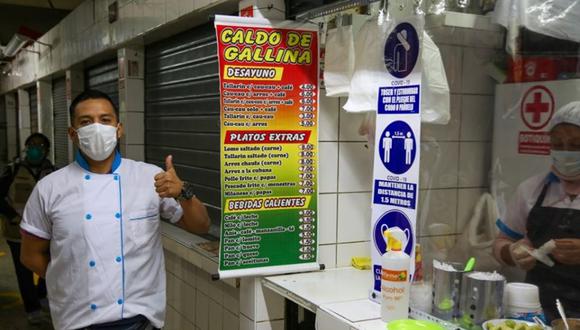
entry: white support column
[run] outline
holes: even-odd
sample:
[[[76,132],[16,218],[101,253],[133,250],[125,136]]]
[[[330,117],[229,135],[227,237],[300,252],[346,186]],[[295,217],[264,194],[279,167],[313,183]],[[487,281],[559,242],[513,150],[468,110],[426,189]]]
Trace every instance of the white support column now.
[[[54,115],[52,101],[52,80],[39,80],[37,83],[37,92],[38,100],[37,104],[38,108],[38,131],[48,137],[52,146],[48,157],[50,161],[54,163]]]
[[[124,157],[140,161],[145,161],[145,118],[144,114],[145,108],[144,65],[145,65],[144,48],[137,46],[129,48],[122,48],[118,50],[119,72],[119,92],[120,122],[124,125],[125,135],[121,142],[121,151]]]
[[[16,93],[9,93],[5,95],[6,124],[7,126],[7,153],[8,161],[12,161],[19,154],[18,141],[18,119],[17,112],[18,110],[16,106],[17,102]]]
[[[285,5],[284,0],[241,0],[239,3],[240,16],[258,17],[271,19],[278,20],[285,20]]]
[[[18,97],[18,118],[19,136],[20,150],[24,150],[25,141],[31,133],[30,120],[30,100],[28,91],[24,89],[18,89],[17,93]]]
[[[276,293],[262,286],[261,278],[253,277],[248,278],[242,278],[240,284],[240,329],[249,329],[253,330],[258,329],[262,329],[283,330],[285,317],[285,302],[283,297]]]
[[[66,71],[66,94],[67,108],[69,108],[72,103],[73,99],[83,91],[84,91],[84,73],[82,68],[72,68]],[[73,152],[73,145],[69,138],[68,140],[68,146],[69,162],[72,162],[74,157]],[[67,122],[70,122],[70,118],[68,118]]]

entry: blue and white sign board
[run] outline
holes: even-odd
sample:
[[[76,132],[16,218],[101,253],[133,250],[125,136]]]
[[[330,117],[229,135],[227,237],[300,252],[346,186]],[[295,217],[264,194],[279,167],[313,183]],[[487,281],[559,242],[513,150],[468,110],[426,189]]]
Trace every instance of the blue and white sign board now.
[[[420,107],[421,89],[421,65],[420,58],[423,29],[423,17],[413,17],[394,24],[394,28],[387,37],[384,49],[384,57],[386,72],[385,86],[379,88],[377,109],[374,160],[371,234],[374,283],[372,297],[379,301],[381,286],[381,258],[387,248],[387,242],[384,233],[387,229],[398,227],[406,234],[406,241],[402,243],[404,252],[411,256],[411,279],[414,273],[414,263],[416,239],[416,222],[419,197],[421,111]]]

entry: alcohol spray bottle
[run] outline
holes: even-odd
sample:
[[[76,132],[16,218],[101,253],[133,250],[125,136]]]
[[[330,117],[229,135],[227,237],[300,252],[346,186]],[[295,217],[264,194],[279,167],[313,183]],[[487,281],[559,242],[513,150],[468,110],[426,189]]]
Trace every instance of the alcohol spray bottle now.
[[[406,241],[406,235],[400,228],[392,228],[385,231],[383,234],[387,240],[388,244],[386,253],[382,257],[381,284],[381,317],[384,322],[389,322],[395,320],[408,319],[410,288],[410,281],[409,277],[411,257],[403,251],[402,241]]]

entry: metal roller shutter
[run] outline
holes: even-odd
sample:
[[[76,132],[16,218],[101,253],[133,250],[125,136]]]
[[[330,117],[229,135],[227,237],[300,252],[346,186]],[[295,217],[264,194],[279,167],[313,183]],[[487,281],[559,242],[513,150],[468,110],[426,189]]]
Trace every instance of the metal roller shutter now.
[[[105,62],[90,68],[85,71],[85,89],[95,89],[108,94],[117,108],[119,107],[119,103],[118,80],[119,76],[118,71],[118,64],[117,59]]]
[[[29,98],[30,114],[30,121],[31,133],[35,133],[39,131],[38,128],[38,108],[37,89],[36,87],[32,87],[28,89]]]
[[[4,96],[0,96],[0,165],[4,165],[4,164],[8,163],[8,153],[7,149],[8,147],[7,142],[8,138],[7,133],[7,126],[6,113],[5,100]]]
[[[66,98],[66,82],[64,77],[59,79],[54,79],[52,86],[53,109],[54,119],[54,138],[53,145],[55,157],[55,166],[61,168],[69,164],[69,156],[68,137],[67,130],[69,126],[69,122]]]
[[[219,130],[219,89],[215,34],[213,24],[207,24],[185,32],[146,47],[146,77],[145,81],[146,93],[145,125],[146,139],[146,161],[164,167],[164,159],[169,153],[173,155],[176,168],[181,178],[195,185],[197,197],[207,204],[213,226],[219,226],[221,213]]]

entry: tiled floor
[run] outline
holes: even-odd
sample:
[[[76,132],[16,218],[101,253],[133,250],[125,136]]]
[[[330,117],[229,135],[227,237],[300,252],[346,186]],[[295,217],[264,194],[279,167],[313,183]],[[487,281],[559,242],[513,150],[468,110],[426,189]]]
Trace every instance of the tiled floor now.
[[[18,290],[16,278],[12,261],[10,251],[3,237],[0,237],[0,330],[49,330],[53,328],[49,326],[40,327],[28,325]]]

